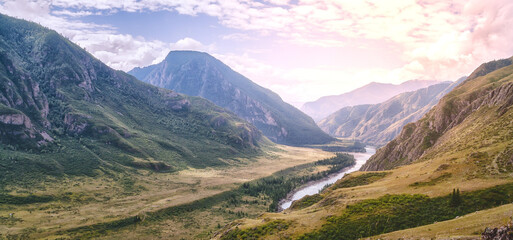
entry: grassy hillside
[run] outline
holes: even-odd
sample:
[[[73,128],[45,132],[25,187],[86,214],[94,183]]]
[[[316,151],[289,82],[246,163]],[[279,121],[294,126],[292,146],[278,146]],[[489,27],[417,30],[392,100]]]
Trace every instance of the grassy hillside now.
[[[385,172],[357,172],[345,177],[313,199],[305,199],[307,207],[288,210],[281,214],[267,213],[256,219],[249,219],[230,229],[239,236],[260,237],[251,230],[275,221],[284,221],[288,223],[286,228],[276,229],[264,239],[276,239],[287,237],[294,239],[353,239],[376,236],[391,239],[417,237],[429,238],[466,236],[479,237],[486,227],[505,225],[505,215],[501,211],[509,211],[513,187],[513,162],[511,156],[513,141],[513,111],[511,107],[513,94],[513,67],[508,59],[486,64],[477,69],[467,80],[444,97],[426,117],[405,127],[400,136],[379,151],[372,159],[382,156],[389,156],[386,160],[368,163],[374,169],[389,169]],[[423,153],[419,154],[406,146],[419,146]],[[412,158],[397,159],[393,158],[396,152]]]
[[[379,170],[388,169],[415,161],[421,161],[429,159],[441,154],[446,155],[455,152],[465,155],[470,159],[475,158],[477,162],[481,159],[495,160],[502,168],[507,166],[509,160],[502,157],[508,155],[513,143],[511,134],[509,110],[513,102],[513,66],[511,66],[511,59],[506,59],[483,64],[472,73],[469,78],[441,99],[437,105],[419,121],[406,125],[398,137],[382,148],[364,165],[363,170]]]
[[[234,71],[225,64],[206,53],[190,51],[171,51],[163,62],[143,68],[136,68],[128,72],[141,80],[157,86],[169,89],[192,96],[200,96],[210,100],[216,104],[233,112],[242,118],[255,125],[266,136],[274,142],[291,145],[322,144],[335,140],[320,129],[311,118],[294,107],[286,103],[275,93],[254,83],[249,79]]]
[[[254,126],[206,100],[182,95],[146,84],[123,72],[111,69],[81,48],[53,31],[32,23],[0,15],[0,173],[1,188],[9,184],[34,183],[50,176],[76,175],[116,177],[118,173],[127,173],[145,168],[157,172],[170,172],[191,167],[221,166],[229,164],[227,160],[258,154],[261,146],[269,143]]]

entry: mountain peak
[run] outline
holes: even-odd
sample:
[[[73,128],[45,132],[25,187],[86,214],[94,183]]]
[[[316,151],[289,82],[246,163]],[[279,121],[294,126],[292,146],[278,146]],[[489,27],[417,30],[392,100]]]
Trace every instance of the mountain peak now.
[[[189,95],[203,97],[224,108],[228,109],[256,126],[270,139],[274,142],[293,145],[328,143],[334,139],[322,131],[311,118],[294,107],[284,102],[279,95],[258,85],[207,53],[192,51],[171,51],[163,62],[143,68],[134,69],[128,73],[147,83]]]
[[[196,51],[190,50],[173,50],[169,52],[165,59],[167,61],[172,60],[176,60],[174,59],[184,57],[193,58],[214,58],[213,56],[205,52]]]

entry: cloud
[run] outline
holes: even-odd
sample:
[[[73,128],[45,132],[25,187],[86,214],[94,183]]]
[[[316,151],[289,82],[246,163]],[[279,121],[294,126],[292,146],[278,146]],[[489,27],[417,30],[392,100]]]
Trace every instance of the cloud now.
[[[184,38],[172,43],[167,43],[157,40],[149,41],[141,37],[133,37],[132,35],[124,34],[94,33],[83,33],[74,36],[72,40],[77,43],[98,58],[111,67],[119,70],[128,71],[135,67],[145,66],[161,62],[171,50],[187,50],[204,51],[209,52],[215,49],[214,45],[204,45],[198,41],[191,38]]]
[[[119,34],[112,26],[87,23],[67,18],[93,14],[91,11],[79,11],[75,12],[69,10],[51,11],[51,2],[41,1],[17,0],[19,1],[5,2],[0,6],[0,12],[6,14],[17,17],[36,22],[55,30],[65,36],[85,49],[99,59],[111,67],[120,70],[128,71],[135,67],[148,65],[157,63],[163,60],[171,50],[185,50],[212,51],[216,48],[213,44],[209,45],[205,45],[194,39],[186,37],[175,42],[168,43],[156,40],[149,41],[142,37],[138,37],[127,34]],[[95,5],[99,9],[108,9],[109,5]]]
[[[352,42],[356,48],[360,39],[374,39],[384,41],[389,41],[402,46],[402,57],[407,64],[414,62],[423,66],[426,77],[431,76],[440,69],[446,69],[456,63],[463,66],[473,66],[478,62],[495,57],[492,53],[496,53],[501,56],[498,46],[507,47],[507,54],[511,54],[510,48],[506,46],[511,39],[512,2],[507,0],[493,0],[485,2],[477,0],[458,0],[448,1],[438,0],[428,1],[406,0],[392,0],[386,1],[364,0],[359,1],[349,0],[299,0],[294,2],[286,0],[247,1],[225,0],[142,0],[114,1],[92,0],[56,0],[51,2],[52,6],[74,10],[76,14],[85,14],[99,10],[138,11],[175,11],[181,14],[194,16],[204,14],[218,18],[220,23],[228,27],[245,31],[254,31],[264,34],[273,34],[294,44],[337,48],[348,46],[346,42]],[[226,35],[223,39],[244,39],[246,35],[243,33]],[[62,11],[61,14],[73,15],[71,12]]]
[[[231,40],[240,41],[249,40],[253,38],[248,35],[249,34],[241,33],[232,33],[234,34],[229,34],[222,36],[222,39],[225,40]]]
[[[94,15],[94,13],[90,11],[76,11],[62,10],[59,10],[55,11],[50,12],[55,15],[61,15],[73,17],[78,17]]]

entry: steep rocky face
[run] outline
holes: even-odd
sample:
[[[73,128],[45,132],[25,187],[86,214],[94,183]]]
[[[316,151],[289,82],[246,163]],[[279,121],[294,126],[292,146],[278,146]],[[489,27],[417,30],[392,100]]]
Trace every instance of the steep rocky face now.
[[[418,90],[418,89],[427,87],[431,85],[440,83],[436,81],[420,80],[411,80],[398,85],[383,83],[378,83],[374,82],[352,91],[339,95],[322,97],[315,101],[305,103],[300,109],[317,121],[321,120],[325,118],[344,107],[368,104],[375,104],[383,102],[396,95],[401,93]]]
[[[45,95],[42,93],[38,83],[32,79],[30,75],[24,74],[17,69],[5,53],[0,52],[0,141],[8,142],[16,142],[24,140],[33,140],[30,145],[42,145],[52,140],[45,131],[49,129],[51,125],[47,118],[49,111],[48,101]],[[31,120],[30,115],[34,119],[34,124]]]
[[[469,78],[441,99],[435,107],[421,119],[414,123],[407,124],[396,138],[382,148],[363,166],[361,170],[379,170],[388,169],[420,160],[425,156],[445,151],[451,146],[459,147],[461,152],[466,142],[470,142],[469,139],[458,139],[462,136],[478,136],[486,130],[477,129],[471,134],[460,125],[465,121],[469,127],[475,127],[478,122],[486,124],[485,126],[505,126],[509,124],[509,115],[504,114],[510,110],[513,103],[513,83],[511,79],[513,68],[511,64],[511,59],[507,59],[483,64],[472,73]],[[483,138],[494,138],[490,134],[494,131],[499,131],[491,129]],[[469,151],[478,147],[467,144]],[[480,146],[485,143],[481,140],[476,140]]]
[[[297,145],[306,144],[319,144],[334,140],[319,129],[312,119],[292,106],[284,102],[278,95],[267,89],[261,87],[231,69],[220,61],[205,53],[186,51],[171,51],[163,62],[143,68],[136,68],[129,72],[141,80],[157,86],[173,90],[184,94],[203,97],[226,109],[231,111],[253,124],[265,134],[271,140],[278,143]]]
[[[229,158],[258,153],[261,145],[268,143],[259,130],[244,120],[202,98],[191,97],[144,83],[123,72],[113,70],[79,47],[53,31],[32,23],[0,15],[0,154],[0,164],[9,171],[0,173],[0,179],[15,179],[24,173],[59,174],[79,174],[94,175],[98,170],[119,171],[121,165],[132,168],[134,159],[145,161],[175,169],[191,166],[200,167],[227,164],[220,158]]]
[[[347,138],[352,138],[377,146],[384,145],[398,135],[405,124],[412,122],[417,121],[435,105],[437,104],[440,98],[464,80],[463,78],[454,83],[446,82],[434,85],[414,91],[400,94],[380,104],[368,105],[360,105],[352,107],[345,107],[324,119],[319,122],[319,126],[326,132],[333,136]]]

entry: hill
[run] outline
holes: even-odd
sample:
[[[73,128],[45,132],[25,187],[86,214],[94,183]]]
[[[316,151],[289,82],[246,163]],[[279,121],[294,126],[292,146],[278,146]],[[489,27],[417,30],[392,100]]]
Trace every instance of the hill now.
[[[268,138],[277,143],[293,145],[316,144],[328,143],[334,139],[322,131],[311,118],[292,106],[286,103],[275,93],[256,84],[242,75],[234,71],[225,64],[206,53],[190,51],[171,51],[162,63],[142,68],[134,68],[129,73],[141,80],[159,87],[170,89],[184,94],[206,98],[221,107],[228,109],[254,125],[264,133]]]
[[[225,159],[236,158],[250,154],[257,154],[266,141],[255,127],[231,113],[201,98],[187,96],[146,84],[123,72],[113,70],[76,45],[53,31],[30,22],[0,15],[0,165],[2,188],[9,183],[19,183],[25,181],[39,181],[49,176],[78,175],[94,176],[102,174],[112,177],[117,173],[145,169],[157,171],[173,171],[189,167],[200,167],[227,165]]]
[[[322,120],[318,123],[321,128],[329,134],[336,137],[357,139],[358,140],[376,146],[381,146],[390,141],[399,134],[403,126],[411,122],[417,121],[435,105],[436,105],[440,99],[466,78],[463,78],[454,83],[450,82],[445,82],[437,84],[411,92],[401,93],[382,103],[370,105],[361,105],[345,107]]]
[[[444,96],[433,109],[417,122],[406,125],[401,132],[398,137],[382,148],[363,166],[361,170],[377,170],[388,169],[413,162],[428,159],[438,155],[456,151],[469,154],[479,155],[479,158],[492,159],[504,154],[508,155],[510,138],[506,136],[499,138],[510,130],[504,127],[508,124],[508,113],[513,102],[512,83],[510,74],[513,69],[511,65],[512,59],[504,59],[483,64],[479,67],[461,84],[448,94]],[[485,148],[483,153],[478,149]]]
[[[380,103],[398,94],[405,92],[414,91],[418,89],[427,87],[440,82],[435,81],[421,80],[410,80],[398,85],[386,83],[379,83],[373,82],[352,91],[340,95],[326,96],[322,97],[315,101],[305,103],[301,108],[301,110],[310,116],[315,120],[318,121],[325,118],[340,109],[347,106],[353,106],[367,104],[375,104]]]
[[[282,213],[267,213],[255,219],[240,220],[221,230],[221,239],[239,238],[292,239],[359,239],[369,237],[376,239],[420,238],[459,238],[478,239],[486,227],[502,226],[510,220],[513,197],[513,162],[511,157],[513,149],[513,58],[486,63],[477,68],[468,78],[446,95],[426,115],[416,122],[407,124],[396,138],[378,151],[360,170],[372,170],[351,173],[320,193],[293,203],[293,208]]]

